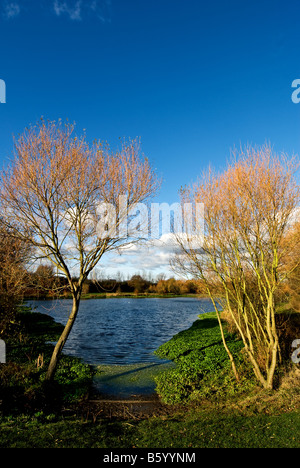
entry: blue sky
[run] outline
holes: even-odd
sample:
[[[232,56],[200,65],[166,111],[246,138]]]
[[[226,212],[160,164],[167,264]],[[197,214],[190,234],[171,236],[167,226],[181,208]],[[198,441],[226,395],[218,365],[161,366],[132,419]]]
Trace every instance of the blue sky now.
[[[36,122],[41,116],[54,120],[61,118],[76,122],[78,131],[85,129],[89,139],[107,140],[113,146],[118,144],[119,138],[140,137],[143,150],[164,179],[159,202],[176,203],[180,186],[190,182],[210,164],[218,168],[224,167],[232,147],[248,143],[261,145],[268,140],[277,152],[300,153],[300,104],[294,104],[291,99],[293,80],[300,78],[299,46],[300,42],[299,14],[300,5],[298,0],[209,0],[0,0],[0,78],[6,82],[6,104],[0,104],[0,160],[5,162],[12,150],[12,135],[18,135],[28,124]]]

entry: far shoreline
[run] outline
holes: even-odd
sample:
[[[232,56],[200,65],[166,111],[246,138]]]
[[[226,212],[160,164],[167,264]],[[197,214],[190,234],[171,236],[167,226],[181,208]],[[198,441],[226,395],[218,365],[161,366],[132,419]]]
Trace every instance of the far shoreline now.
[[[89,293],[85,294],[82,294],[81,300],[98,299],[108,299],[115,298],[119,299],[128,298],[134,299],[153,298],[167,299],[174,298],[208,298],[208,296],[199,294],[163,294],[163,295],[152,293],[147,294],[123,293],[120,294],[116,293]],[[56,296],[43,295],[45,296],[27,296],[23,298],[24,302],[31,300],[55,300],[72,299],[71,293],[66,295]]]

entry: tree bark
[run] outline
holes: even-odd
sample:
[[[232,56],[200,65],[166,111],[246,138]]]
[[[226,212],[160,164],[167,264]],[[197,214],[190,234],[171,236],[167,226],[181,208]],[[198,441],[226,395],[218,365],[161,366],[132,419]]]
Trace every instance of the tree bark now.
[[[223,345],[226,351],[231,363],[232,370],[234,374],[236,381],[240,382],[240,378],[235,364],[234,358],[227,345],[225,337],[222,323],[219,311],[213,296],[209,288],[207,288],[207,291],[215,309],[221,334]]]
[[[59,358],[64,346],[71,331],[74,323],[76,319],[78,313],[80,301],[80,294],[74,294],[73,297],[73,303],[72,310],[65,327],[54,349],[50,362],[46,375],[46,381],[50,381],[53,380],[54,376],[57,366]]]

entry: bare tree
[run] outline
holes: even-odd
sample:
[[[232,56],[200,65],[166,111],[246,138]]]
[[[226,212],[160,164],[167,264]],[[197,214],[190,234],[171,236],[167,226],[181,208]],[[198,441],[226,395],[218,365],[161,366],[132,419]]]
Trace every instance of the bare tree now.
[[[77,316],[84,282],[105,253],[117,249],[130,242],[139,240],[138,236],[134,239],[129,239],[124,233],[124,225],[128,213],[137,203],[146,202],[154,195],[159,187],[159,182],[149,162],[141,153],[138,139],[123,143],[121,151],[114,152],[100,142],[88,143],[85,136],[77,136],[73,125],[56,122],[42,122],[25,130],[15,143],[15,155],[9,166],[1,174],[1,202],[7,224],[13,231],[15,237],[28,241],[34,246],[36,258],[49,260],[66,279],[73,298],[73,306],[66,326],[56,345],[48,368],[47,379],[53,378],[59,357]],[[122,196],[122,205],[118,202]]]
[[[276,323],[276,293],[279,287],[300,262],[299,258],[291,264],[288,259],[294,254],[298,239],[294,232],[294,214],[299,201],[299,187],[294,177],[297,167],[296,160],[283,155],[277,156],[268,145],[261,148],[247,148],[238,155],[223,174],[214,174],[210,169],[198,183],[182,190],[182,202],[205,203],[204,230],[200,236],[194,235],[178,236],[180,251],[174,261],[174,265],[204,280],[208,293],[213,301],[219,321],[224,345],[227,351],[237,378],[238,374],[233,357],[226,344],[217,302],[221,300],[244,343],[244,348],[258,381],[266,388],[272,388],[275,370],[280,356],[280,351]]]
[[[27,243],[13,237],[11,231],[6,228],[2,220],[0,220],[0,337],[5,335],[10,330],[14,330],[16,323],[16,316],[17,306],[22,299],[27,284],[28,276],[26,267],[30,254],[30,247]]]

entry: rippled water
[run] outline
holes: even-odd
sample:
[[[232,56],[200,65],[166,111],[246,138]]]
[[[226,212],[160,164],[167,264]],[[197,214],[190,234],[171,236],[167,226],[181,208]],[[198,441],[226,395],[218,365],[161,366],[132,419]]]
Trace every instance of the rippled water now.
[[[95,299],[83,300],[80,305],[78,316],[64,348],[64,353],[70,355],[82,358],[86,363],[96,365],[105,364],[124,365],[138,363],[163,362],[152,354],[160,345],[167,341],[178,332],[190,327],[199,314],[214,310],[209,299],[183,298],[170,298],[166,299],[156,298],[110,298],[108,299]],[[51,301],[33,301],[29,303],[39,312],[45,313],[51,316],[58,322],[65,324],[72,306],[72,301],[64,299]]]

